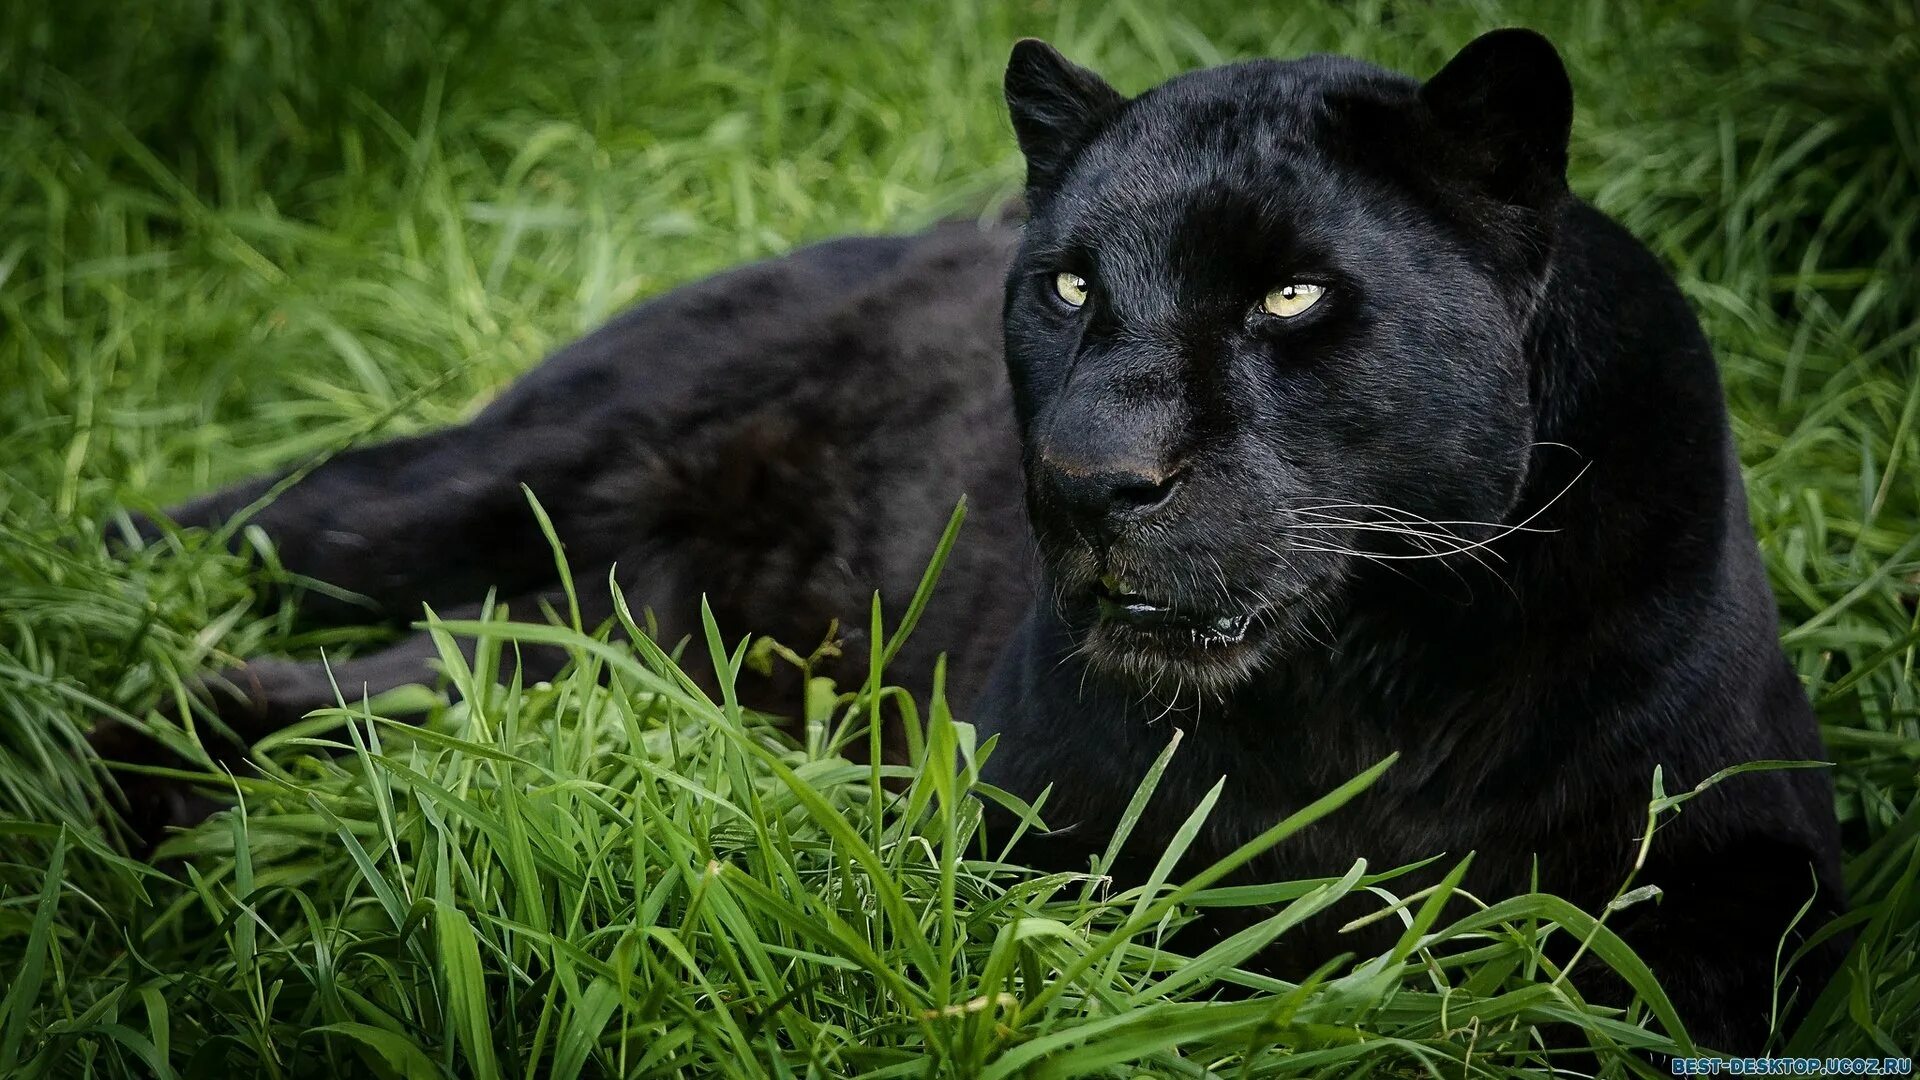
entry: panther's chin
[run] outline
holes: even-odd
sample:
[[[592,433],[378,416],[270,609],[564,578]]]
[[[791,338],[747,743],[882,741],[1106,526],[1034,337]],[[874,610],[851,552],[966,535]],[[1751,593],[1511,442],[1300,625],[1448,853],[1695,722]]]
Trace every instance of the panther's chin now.
[[[1109,580],[1093,591],[1092,618],[1085,629],[1081,650],[1095,669],[1169,698],[1189,689],[1217,699],[1251,679],[1278,651],[1285,635],[1277,633],[1275,623],[1285,619],[1284,606],[1225,611],[1185,610],[1116,588]]]

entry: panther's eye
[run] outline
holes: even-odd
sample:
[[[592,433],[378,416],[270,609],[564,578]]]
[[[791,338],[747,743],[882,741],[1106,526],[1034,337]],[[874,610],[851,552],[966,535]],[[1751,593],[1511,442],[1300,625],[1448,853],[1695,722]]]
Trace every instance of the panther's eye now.
[[[1080,276],[1069,272],[1060,272],[1055,276],[1054,285],[1056,293],[1064,302],[1073,307],[1078,308],[1084,305],[1088,298],[1088,282]]]
[[[1319,301],[1325,291],[1322,286],[1303,283],[1294,283],[1281,286],[1268,293],[1263,302],[1262,309],[1269,314],[1281,318],[1291,318],[1302,314]]]

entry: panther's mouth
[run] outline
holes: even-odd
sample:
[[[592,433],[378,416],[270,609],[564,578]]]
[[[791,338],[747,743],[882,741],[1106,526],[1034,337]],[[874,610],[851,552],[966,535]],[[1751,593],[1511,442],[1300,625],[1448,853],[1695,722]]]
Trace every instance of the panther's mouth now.
[[[1082,618],[1077,645],[1091,667],[1171,702],[1190,692],[1222,700],[1288,647],[1298,635],[1299,609],[1311,601],[1303,589],[1279,597],[1218,595],[1203,597],[1169,597],[1108,571],[1079,593],[1085,606],[1073,605]]]
[[[1258,611],[1204,612],[1185,610],[1143,595],[1113,575],[1104,575],[1095,592],[1096,609],[1101,623],[1125,628],[1133,633],[1201,649],[1219,649],[1237,645],[1245,640],[1259,615]]]

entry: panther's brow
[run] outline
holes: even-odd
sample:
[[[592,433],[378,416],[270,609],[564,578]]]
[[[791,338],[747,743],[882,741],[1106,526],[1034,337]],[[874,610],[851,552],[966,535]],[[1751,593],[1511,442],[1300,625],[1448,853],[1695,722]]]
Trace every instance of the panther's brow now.
[[[1048,266],[1055,266],[1065,263],[1077,264],[1086,262],[1091,252],[1089,246],[1083,243],[1056,238],[1051,238],[1046,240],[1036,242],[1029,250],[1029,261]]]

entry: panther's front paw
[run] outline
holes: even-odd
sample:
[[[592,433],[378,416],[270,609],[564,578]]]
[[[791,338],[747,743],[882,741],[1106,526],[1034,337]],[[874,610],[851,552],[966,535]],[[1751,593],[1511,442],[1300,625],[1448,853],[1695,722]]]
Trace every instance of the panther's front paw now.
[[[101,785],[103,799],[127,830],[129,854],[146,859],[171,831],[194,826],[222,807],[220,802],[201,791],[190,781],[113,766],[126,764],[197,772],[196,765],[138,728],[115,720],[101,720],[87,736],[91,749],[112,771],[112,782]]]
[[[246,754],[252,743],[317,708],[313,681],[300,664],[261,659],[203,679],[194,688],[195,697],[214,722],[202,715],[195,724],[201,747],[215,764],[238,770],[245,767]],[[224,785],[217,774],[208,773],[205,782],[124,769],[114,770],[119,794],[115,807],[132,835],[131,853],[145,858],[174,830],[194,826],[229,803],[210,792]],[[115,720],[102,720],[87,736],[94,753],[105,762],[196,772],[204,770],[146,732]]]

